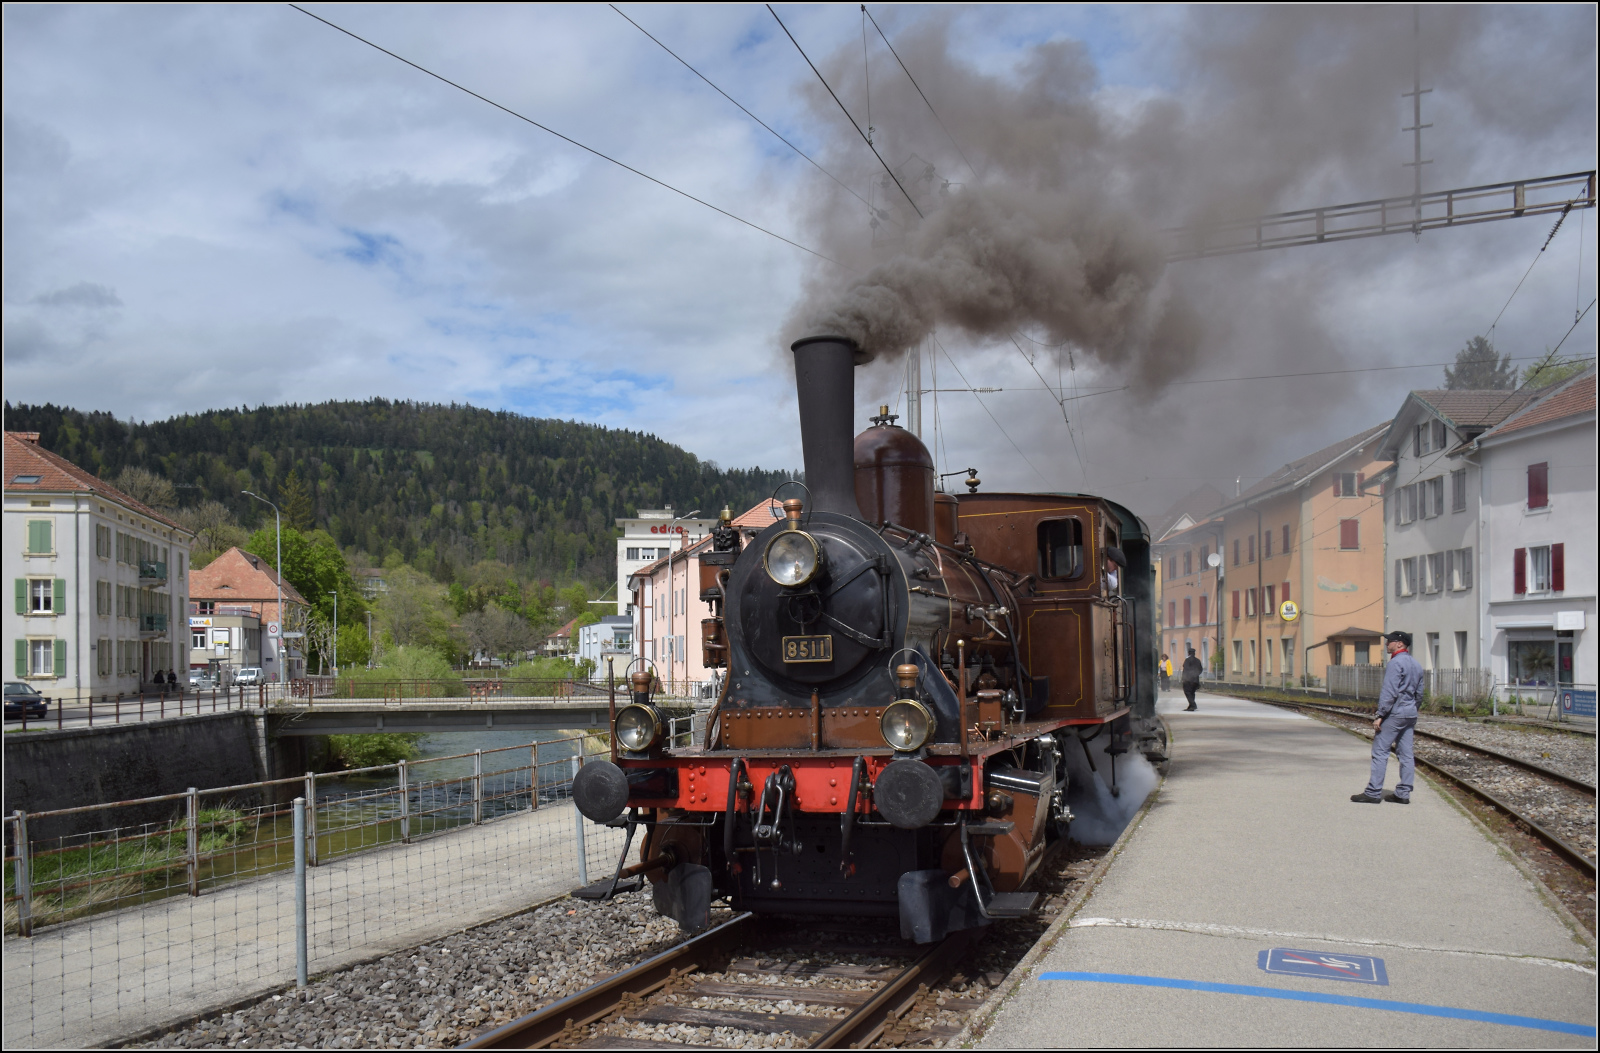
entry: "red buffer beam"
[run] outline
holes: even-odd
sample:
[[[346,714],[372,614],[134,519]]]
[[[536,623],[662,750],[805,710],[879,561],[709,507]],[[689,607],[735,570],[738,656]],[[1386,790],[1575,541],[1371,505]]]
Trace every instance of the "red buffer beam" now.
[[[1453,227],[1512,218],[1560,213],[1596,205],[1596,171],[1441,191],[1265,215],[1259,217],[1167,229],[1170,262],[1312,244]]]

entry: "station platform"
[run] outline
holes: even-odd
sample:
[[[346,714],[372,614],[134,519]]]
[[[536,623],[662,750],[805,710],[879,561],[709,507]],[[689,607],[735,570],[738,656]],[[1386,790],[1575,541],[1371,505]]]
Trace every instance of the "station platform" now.
[[[1274,706],[1201,694],[1198,713],[1183,712],[1181,695],[1158,704],[1172,734],[1170,769],[1156,799],[1088,899],[991,1020],[979,1048],[1303,1046],[1595,1047],[1597,987],[1593,941],[1570,926],[1479,827],[1419,774],[1411,805],[1363,805],[1348,800],[1366,784],[1371,746],[1344,731]],[[1388,790],[1398,768],[1391,757]]]

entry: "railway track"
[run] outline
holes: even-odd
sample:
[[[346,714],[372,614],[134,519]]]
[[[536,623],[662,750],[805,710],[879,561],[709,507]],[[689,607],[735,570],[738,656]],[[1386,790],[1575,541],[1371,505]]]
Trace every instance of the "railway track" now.
[[[1531,761],[1501,753],[1493,749],[1417,729],[1416,761],[1472,796],[1484,801],[1519,823],[1592,883],[1596,876],[1596,861],[1555,828],[1549,817],[1541,821],[1530,813],[1535,806],[1548,813],[1553,808],[1545,798],[1555,797],[1554,808],[1559,811],[1564,803],[1571,806],[1572,817],[1560,820],[1565,828],[1593,834],[1596,786]],[[1348,728],[1370,735],[1370,718],[1350,710],[1308,703],[1271,700],[1270,705],[1332,717]],[[1521,775],[1520,780],[1506,780],[1493,770],[1494,766],[1512,769]],[[1508,785],[1490,789],[1482,784],[1491,780]]]
[[[498,1049],[727,1047],[764,1045],[766,1035],[793,1035],[793,1045],[819,1049],[861,1048],[872,1045],[893,1031],[896,1045],[948,1038],[960,1029],[948,1026],[905,1026],[928,1014],[913,1012],[930,1001],[937,986],[984,935],[984,930],[968,930],[923,949],[891,938],[876,942],[835,938],[810,926],[802,932],[782,923],[744,914],[568,997],[475,1038],[466,1048]]]

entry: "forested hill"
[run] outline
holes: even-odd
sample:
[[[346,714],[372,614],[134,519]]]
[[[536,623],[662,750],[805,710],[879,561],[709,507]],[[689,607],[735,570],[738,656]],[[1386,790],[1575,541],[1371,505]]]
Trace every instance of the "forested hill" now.
[[[667,442],[643,433],[456,405],[433,405],[377,400],[208,411],[150,423],[133,423],[53,405],[7,405],[6,429],[39,432],[41,445],[110,480],[127,467],[143,467],[175,483],[180,507],[211,499],[222,502],[245,524],[260,522],[264,507],[239,493],[247,489],[299,509],[297,526],[325,528],[342,546],[362,549],[377,562],[396,550],[410,563],[441,578],[485,559],[498,560],[530,576],[603,582],[615,578],[614,520],[643,507],[712,513],[729,503],[736,513],[770,493],[791,472],[718,468]]]

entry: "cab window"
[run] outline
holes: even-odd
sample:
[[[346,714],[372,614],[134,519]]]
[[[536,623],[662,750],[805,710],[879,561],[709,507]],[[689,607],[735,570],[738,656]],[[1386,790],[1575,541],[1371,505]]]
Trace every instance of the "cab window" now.
[[[1076,517],[1041,521],[1037,527],[1039,562],[1039,577],[1047,579],[1067,579],[1079,577],[1084,570],[1084,547],[1082,522]]]

